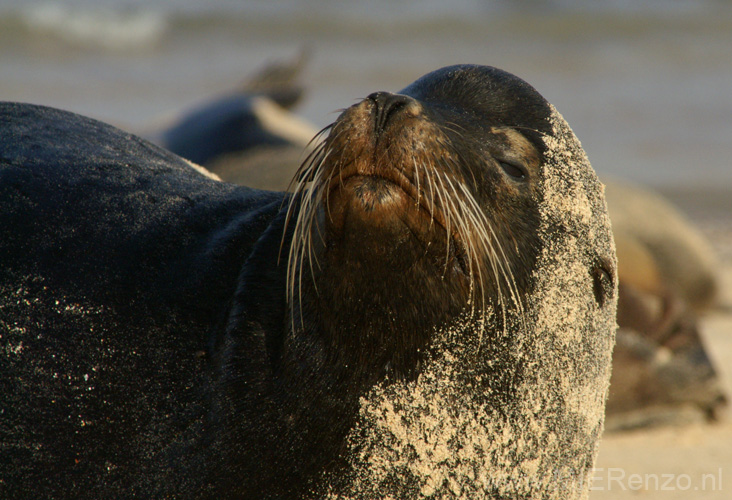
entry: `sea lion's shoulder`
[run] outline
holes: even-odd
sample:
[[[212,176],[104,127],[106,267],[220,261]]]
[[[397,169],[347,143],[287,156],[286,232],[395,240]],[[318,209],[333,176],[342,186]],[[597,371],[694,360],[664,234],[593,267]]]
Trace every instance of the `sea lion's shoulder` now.
[[[134,135],[101,122],[72,113],[43,106],[17,103],[0,103],[0,192],[0,249],[3,255],[3,271],[9,273],[16,269],[33,269],[53,286],[60,286],[59,293],[73,293],[72,287],[85,297],[106,301],[113,294],[137,289],[141,296],[160,298],[160,290],[169,288],[174,296],[182,288],[205,282],[204,277],[216,271],[228,271],[235,279],[240,265],[262,232],[281,209],[285,194],[257,190],[216,181],[193,167],[185,160]],[[225,262],[231,262],[231,270],[219,269]]]

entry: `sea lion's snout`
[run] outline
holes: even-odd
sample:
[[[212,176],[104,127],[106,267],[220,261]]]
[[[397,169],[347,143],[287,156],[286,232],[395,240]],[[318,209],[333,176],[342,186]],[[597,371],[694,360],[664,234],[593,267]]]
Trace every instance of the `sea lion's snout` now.
[[[438,164],[438,159],[450,156],[441,145],[449,142],[438,126],[425,115],[423,104],[410,96],[380,91],[373,93],[358,103],[345,110],[334,124],[326,141],[321,166],[326,187],[323,194],[323,201],[328,210],[328,225],[341,234],[348,221],[380,229],[388,228],[399,233],[406,231],[421,235],[428,233],[422,240],[435,239],[434,231],[438,226],[444,233],[449,227],[443,208],[445,197],[439,198],[435,193],[446,181],[438,180],[438,176],[448,176],[453,183],[461,182],[443,165]],[[395,236],[400,240],[406,236]]]
[[[393,118],[397,118],[403,114],[409,117],[416,117],[420,115],[422,108],[418,101],[408,96],[400,94],[396,94],[388,92],[381,91],[370,94],[366,100],[373,103],[374,131],[377,137],[382,133]]]

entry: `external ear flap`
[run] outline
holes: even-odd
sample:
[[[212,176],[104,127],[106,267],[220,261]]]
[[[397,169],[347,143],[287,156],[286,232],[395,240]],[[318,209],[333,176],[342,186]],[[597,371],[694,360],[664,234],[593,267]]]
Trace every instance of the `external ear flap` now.
[[[601,258],[595,264],[591,272],[593,280],[593,290],[595,297],[595,299],[599,307],[603,307],[613,297],[615,288],[613,277],[614,275],[611,263],[607,259]]]

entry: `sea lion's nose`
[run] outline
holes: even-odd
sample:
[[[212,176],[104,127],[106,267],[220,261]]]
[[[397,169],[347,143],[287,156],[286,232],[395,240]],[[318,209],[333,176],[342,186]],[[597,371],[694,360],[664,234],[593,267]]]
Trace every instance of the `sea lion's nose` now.
[[[377,133],[383,131],[389,121],[399,114],[405,112],[413,116],[417,116],[420,110],[419,102],[408,96],[381,91],[370,94],[367,99],[373,102],[375,106],[373,111],[375,116],[374,125]]]

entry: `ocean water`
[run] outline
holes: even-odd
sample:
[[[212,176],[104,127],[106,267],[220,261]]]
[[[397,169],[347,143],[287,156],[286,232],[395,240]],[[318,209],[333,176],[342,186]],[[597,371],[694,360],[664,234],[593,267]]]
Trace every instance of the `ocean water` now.
[[[732,190],[732,1],[716,0],[465,0],[412,2],[405,0],[381,0],[365,2],[274,0],[0,0],[0,99],[47,104],[95,117],[135,131],[164,114],[179,110],[233,88],[267,62],[291,58],[305,49],[310,56],[302,79],[308,91],[296,112],[319,127],[335,119],[337,111],[376,90],[396,91],[427,72],[449,64],[466,63],[489,64],[510,71],[531,83],[568,119],[600,174],[618,176],[657,186],[711,187]]]

